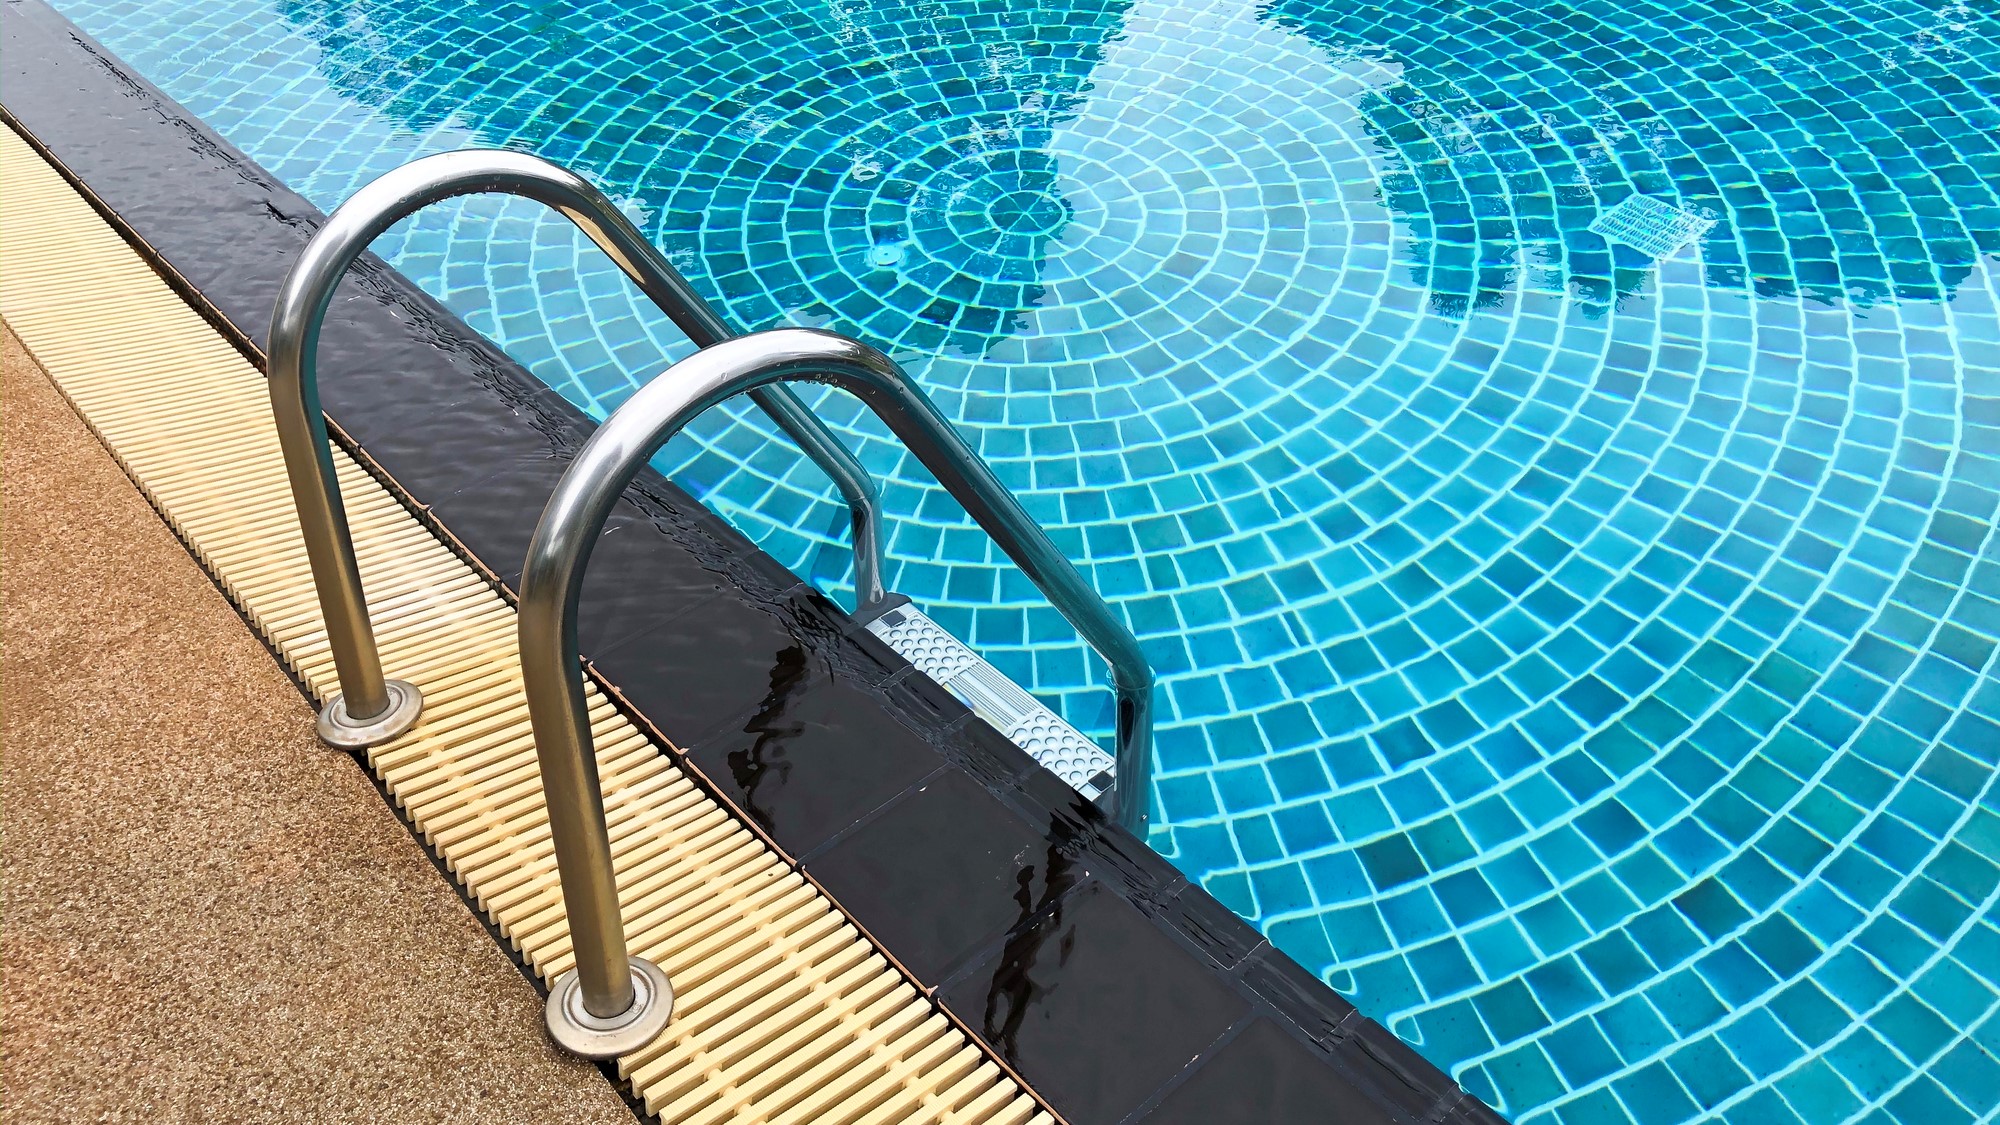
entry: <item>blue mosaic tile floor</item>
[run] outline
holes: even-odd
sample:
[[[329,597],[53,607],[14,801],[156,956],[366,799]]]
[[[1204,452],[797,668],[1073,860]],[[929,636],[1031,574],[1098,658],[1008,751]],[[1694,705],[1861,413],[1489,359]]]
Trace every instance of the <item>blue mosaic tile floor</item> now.
[[[591,174],[742,324],[826,323],[893,348],[1133,624],[1164,674],[1155,844],[1304,963],[1519,1122],[1959,1123],[2000,1113],[2000,536],[2000,20],[1993,2],[1395,0],[643,3],[62,0],[59,6],[305,195],[329,208],[370,176],[422,153],[480,143],[530,148]],[[605,412],[685,346],[578,237],[528,206],[480,199],[427,212],[380,244],[399,265],[587,409]],[[846,399],[819,400],[885,481],[893,585],[1087,731],[1107,725],[1100,670],[943,494]],[[843,513],[823,479],[740,410],[671,448],[663,466],[795,568],[836,589],[847,579]],[[1657,258],[1589,228],[1635,195],[1617,217],[1666,216]]]

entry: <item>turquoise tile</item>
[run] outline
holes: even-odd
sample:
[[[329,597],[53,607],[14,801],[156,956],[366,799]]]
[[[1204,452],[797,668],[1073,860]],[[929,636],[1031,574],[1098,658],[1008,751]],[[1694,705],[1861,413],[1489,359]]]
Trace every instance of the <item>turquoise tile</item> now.
[[[422,154],[481,144],[539,152],[591,176],[735,323],[827,325],[889,348],[1140,635],[1161,679],[1153,841],[1197,881],[1516,1121],[1927,1125],[1993,1116],[2000,1094],[2000,540],[2000,26],[1987,8],[1903,0],[1557,4],[1516,0],[1137,4],[1127,0],[949,0],[921,7],[831,0],[580,0],[567,6],[62,0],[57,5],[315,204],[328,209],[376,174]],[[600,254],[535,205],[481,198],[439,205],[380,239],[375,248],[583,410],[602,417],[688,346]],[[1084,730],[1109,735],[1102,668],[921,467],[849,398],[802,388],[882,482],[891,583]],[[760,415],[734,406],[711,411],[657,463],[783,563],[841,599],[852,595],[844,506]],[[1665,255],[1596,221],[1635,195],[1714,225]]]

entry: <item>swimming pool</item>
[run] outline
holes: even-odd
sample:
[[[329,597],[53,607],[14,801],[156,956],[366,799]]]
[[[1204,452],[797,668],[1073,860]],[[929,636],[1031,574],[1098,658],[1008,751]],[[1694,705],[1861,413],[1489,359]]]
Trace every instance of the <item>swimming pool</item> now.
[[[1477,1093],[1522,1121],[1945,1121],[1989,1118],[2000,1103],[1999,677],[2000,327],[2000,31],[1991,5],[1046,4],[792,5],[201,5],[152,1],[58,6],[321,207],[413,155],[470,144],[516,144],[577,166],[607,188],[740,323],[824,323],[893,347],[1143,637],[1164,677],[1155,846]],[[581,405],[603,413],[682,347],[605,262],[533,208],[479,200],[431,212],[383,242],[395,262]],[[1087,730],[1105,727],[1098,674],[1049,609],[858,409],[821,402],[885,482],[891,583]],[[671,450],[666,467],[790,566],[836,588],[845,579],[844,512],[803,460],[738,412]]]

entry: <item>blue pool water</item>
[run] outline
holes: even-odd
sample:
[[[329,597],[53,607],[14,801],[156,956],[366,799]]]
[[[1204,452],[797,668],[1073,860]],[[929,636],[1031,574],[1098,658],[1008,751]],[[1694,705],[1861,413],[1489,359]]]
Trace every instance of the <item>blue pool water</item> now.
[[[742,325],[826,324],[892,348],[1132,624],[1163,673],[1154,846],[1476,1093],[1521,1122],[1955,1123],[2000,1114],[2000,534],[2000,11],[1993,2],[1326,0],[986,0],[483,4],[64,0],[58,6],[303,194],[328,209],[369,177],[427,151],[508,144],[572,164],[599,182]],[[592,249],[530,205],[479,199],[431,210],[380,244],[397,264],[578,403],[601,415],[686,347]],[[847,399],[814,399],[886,483],[891,583],[1087,731],[1108,725],[1102,670],[940,490]],[[724,410],[670,450],[663,466],[797,571],[844,590],[844,514],[826,483],[755,416]]]

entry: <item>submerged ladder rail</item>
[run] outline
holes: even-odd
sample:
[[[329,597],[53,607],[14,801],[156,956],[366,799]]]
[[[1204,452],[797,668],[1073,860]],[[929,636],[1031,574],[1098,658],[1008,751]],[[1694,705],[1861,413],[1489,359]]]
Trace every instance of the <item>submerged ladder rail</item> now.
[[[878,415],[1109,663],[1116,693],[1117,774],[1109,812],[1134,832],[1143,832],[1149,798],[1153,673],[1135,637],[899,366],[877,350],[843,336],[811,329],[780,329],[750,334],[697,352],[646,384],[602,423],[561,478],[533,534],[522,573],[518,628],[523,676],[576,966],[553,983],[546,1012],[552,1037],[573,1051],[590,1056],[664,1027],[671,991],[657,967],[627,952],[586,704],[577,635],[577,608],[591,550],[622,491],[656,451],[699,414],[734,395],[793,379],[827,383],[853,394]]]
[[[316,355],[321,326],[337,285],[368,244],[393,224],[432,203],[467,194],[495,193],[529,198],[556,210],[584,232],[701,349],[737,336],[609,199],[580,176],[536,156],[503,150],[463,150],[422,158],[375,179],[336,209],[287,274],[274,309],[267,365],[274,415],[341,689],[322,709],[318,731],[332,745],[356,749],[389,740],[414,724],[422,705],[416,686],[384,677],[337,482],[317,384]],[[763,385],[749,392],[752,399],[836,484],[851,511],[858,613],[877,609],[887,598],[882,584],[879,499],[873,480],[860,462],[788,387]]]

